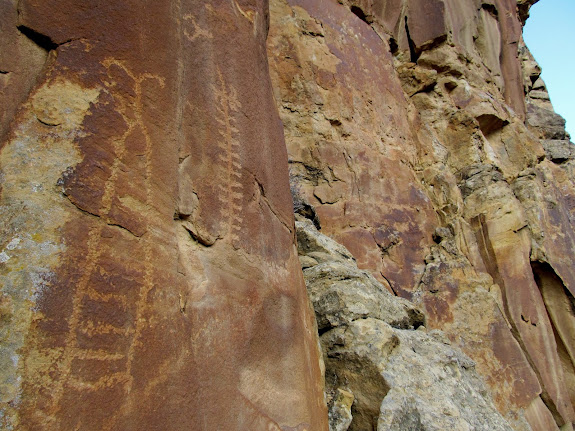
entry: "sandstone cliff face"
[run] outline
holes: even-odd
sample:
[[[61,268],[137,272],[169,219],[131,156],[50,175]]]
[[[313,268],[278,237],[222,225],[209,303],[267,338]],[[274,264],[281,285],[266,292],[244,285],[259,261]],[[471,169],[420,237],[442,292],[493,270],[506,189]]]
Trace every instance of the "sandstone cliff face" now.
[[[0,213],[2,229],[0,237],[1,322],[0,326],[1,428],[7,430],[327,430],[327,424],[314,323],[296,253],[285,144],[272,97],[265,47],[268,24],[268,9],[264,1],[204,2],[154,1],[59,2],[29,0],[2,3],[2,84],[9,91],[3,92]]]
[[[358,263],[391,291],[418,304],[427,316],[427,328],[443,330],[450,340],[472,358],[486,380],[497,407],[514,429],[570,429],[575,418],[573,407],[573,264],[573,147],[564,129],[564,121],[553,112],[537,65],[522,42],[521,29],[532,1],[495,0],[479,2],[392,0],[272,0],[272,22],[268,48],[277,103],[284,124],[293,180],[299,183],[300,199],[315,209],[323,232],[347,247]]]
[[[457,429],[570,430],[575,419],[575,232],[575,152],[561,117],[554,113],[537,64],[522,41],[521,29],[535,0],[275,0],[101,2],[26,0],[0,2],[0,428],[8,430],[328,430],[424,430]],[[295,232],[288,169],[299,212],[315,223],[301,218]]]

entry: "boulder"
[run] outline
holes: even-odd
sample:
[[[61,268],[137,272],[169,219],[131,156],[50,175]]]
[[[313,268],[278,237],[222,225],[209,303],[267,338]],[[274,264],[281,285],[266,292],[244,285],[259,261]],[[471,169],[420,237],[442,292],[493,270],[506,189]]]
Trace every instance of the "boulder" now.
[[[296,225],[300,258],[311,255],[320,257],[315,265],[304,269],[304,275],[317,318],[325,364],[326,392],[330,409],[330,430],[335,431],[376,429],[380,431],[465,429],[470,430],[511,430],[510,425],[497,411],[483,381],[475,370],[475,363],[450,342],[443,332],[437,330],[426,332],[421,311],[408,301],[390,294],[366,271],[359,271],[349,251],[316,229],[311,221],[300,218]],[[447,232],[440,230],[437,235],[450,236]]]

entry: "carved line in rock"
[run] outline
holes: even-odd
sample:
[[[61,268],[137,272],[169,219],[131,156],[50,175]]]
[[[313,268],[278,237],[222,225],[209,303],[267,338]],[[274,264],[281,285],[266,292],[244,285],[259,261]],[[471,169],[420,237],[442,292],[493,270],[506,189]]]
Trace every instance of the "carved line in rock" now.
[[[258,12],[252,10],[246,11],[241,7],[237,1],[238,0],[233,0],[233,3],[236,8],[241,15],[246,19],[255,25]],[[256,27],[254,27],[254,32],[256,29]]]
[[[132,368],[134,359],[134,351],[138,347],[141,335],[146,323],[143,314],[147,305],[148,294],[153,289],[154,285],[153,277],[154,267],[152,259],[152,245],[151,238],[144,238],[144,282],[136,303],[136,314],[134,320],[135,325],[134,332],[127,354],[127,361],[125,373],[127,380],[125,384],[125,391],[129,395],[123,407],[130,404],[133,400],[132,388],[133,384]],[[145,178],[146,206],[151,209],[153,205],[152,190],[152,140],[147,130],[146,123],[143,117],[142,86],[143,82],[149,79],[157,81],[162,88],[165,84],[163,78],[156,75],[145,73],[139,76],[134,75],[126,66],[117,61],[110,61],[108,66],[114,64],[123,69],[134,81],[134,92],[136,96],[134,102],[135,126],[139,126],[144,135],[145,143]],[[109,420],[102,429],[111,429],[117,420],[121,410],[109,419]],[[127,120],[125,110],[122,116]],[[152,384],[149,381],[147,385]]]
[[[250,423],[244,425],[250,425],[251,428],[255,430],[260,429],[267,431],[292,431],[290,430],[300,431],[299,425],[297,428],[287,427],[280,427],[278,423],[274,421],[256,406],[244,395],[240,391],[239,396],[245,408],[245,410],[250,413],[246,415]],[[304,427],[301,431],[308,431],[308,428]]]

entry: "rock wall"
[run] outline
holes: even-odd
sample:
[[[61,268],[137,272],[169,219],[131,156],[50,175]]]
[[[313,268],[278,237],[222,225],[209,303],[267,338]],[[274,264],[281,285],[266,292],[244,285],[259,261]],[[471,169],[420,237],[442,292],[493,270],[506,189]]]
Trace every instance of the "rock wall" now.
[[[271,91],[265,46],[269,12],[264,1],[184,2],[173,0],[116,2],[3,0],[1,20],[2,119],[0,221],[0,306],[0,428],[4,430],[328,430],[314,323],[296,253],[286,150]]]
[[[150,1],[5,0],[0,3],[0,257],[0,428],[8,430],[328,430],[424,430],[459,429],[570,430],[575,419],[575,232],[575,152],[561,117],[554,113],[537,65],[520,36],[533,0],[285,0]],[[295,232],[292,199],[300,219]],[[317,324],[306,294],[304,273]]]
[[[358,265],[398,296],[411,300],[425,312],[427,329],[441,329],[452,342],[472,358],[488,386],[497,407],[514,429],[571,429],[575,417],[573,407],[573,265],[573,147],[564,129],[564,120],[554,113],[537,65],[522,41],[521,30],[533,1],[498,0],[461,2],[446,0],[272,0],[272,22],[268,48],[277,104],[285,129],[291,170],[298,203],[314,212],[323,232],[344,245],[357,260]],[[350,429],[367,429],[351,422]],[[315,313],[324,313],[323,304]]]

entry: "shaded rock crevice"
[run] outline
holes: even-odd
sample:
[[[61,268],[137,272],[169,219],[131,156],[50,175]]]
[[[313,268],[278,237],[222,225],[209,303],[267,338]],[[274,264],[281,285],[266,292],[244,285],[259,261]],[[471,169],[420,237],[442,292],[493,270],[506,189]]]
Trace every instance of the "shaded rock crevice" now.
[[[56,49],[60,44],[55,43],[50,37],[40,33],[31,28],[24,25],[18,25],[18,30],[29,39],[41,48],[48,52]]]
[[[575,299],[551,265],[546,262],[536,261],[531,263],[535,280],[542,294],[553,329],[554,334],[565,377],[569,383],[569,390],[572,404],[574,399],[571,383],[574,381],[575,357],[572,345],[575,335]]]
[[[420,54],[418,54],[416,46],[410,35],[409,27],[408,22],[408,17],[406,16],[404,17],[405,25],[404,23],[405,33],[407,38],[410,56],[410,60],[412,63],[416,63],[419,58]]]

